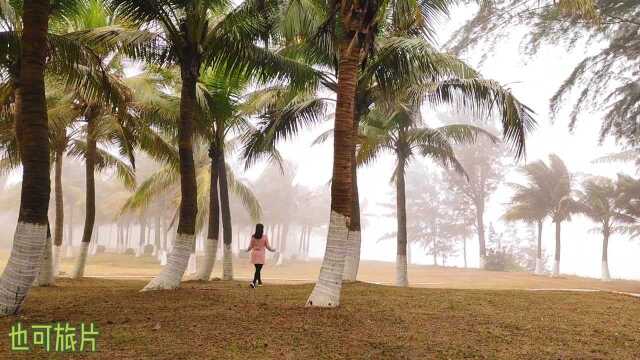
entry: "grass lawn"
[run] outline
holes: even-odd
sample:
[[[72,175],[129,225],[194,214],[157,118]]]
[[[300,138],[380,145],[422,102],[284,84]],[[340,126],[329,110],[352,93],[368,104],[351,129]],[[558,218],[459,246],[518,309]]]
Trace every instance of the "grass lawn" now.
[[[309,309],[303,305],[313,285],[270,285],[254,290],[248,288],[246,282],[185,282],[181,290],[143,293],[138,291],[146,282],[139,280],[86,279],[73,281],[61,279],[56,287],[32,289],[20,316],[0,318],[0,328],[7,332],[0,339],[0,358],[46,358],[61,354],[36,352],[18,356],[9,352],[9,326],[18,320],[27,325],[63,321],[73,323],[96,321],[101,330],[98,353],[86,354],[90,359],[335,359],[350,358],[383,359],[467,358],[502,359],[640,359],[640,299],[611,293],[535,292],[518,290],[500,290],[409,288],[405,289],[361,283],[345,284],[341,307],[334,309]]]

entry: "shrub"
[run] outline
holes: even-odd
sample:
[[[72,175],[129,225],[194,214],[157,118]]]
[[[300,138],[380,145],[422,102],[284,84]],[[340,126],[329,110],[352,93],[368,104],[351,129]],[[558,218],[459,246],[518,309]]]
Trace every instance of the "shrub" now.
[[[127,248],[124,253],[126,255],[136,256],[135,255],[135,250],[132,248]]]
[[[143,255],[146,256],[152,256],[154,247],[154,245],[150,244],[148,244],[144,246],[143,251]]]
[[[524,271],[523,267],[519,263],[517,258],[512,252],[505,250],[497,251],[489,249],[487,253],[485,267],[486,270],[497,271]]]

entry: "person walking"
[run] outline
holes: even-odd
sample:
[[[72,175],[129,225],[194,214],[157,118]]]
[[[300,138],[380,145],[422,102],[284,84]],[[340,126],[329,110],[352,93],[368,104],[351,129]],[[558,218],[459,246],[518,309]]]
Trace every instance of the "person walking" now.
[[[276,250],[270,246],[267,235],[264,232],[264,224],[256,224],[255,232],[252,236],[249,246],[246,250],[247,252],[251,252],[251,261],[254,265],[255,269],[253,281],[250,283],[250,287],[254,288],[258,286],[262,286],[261,271],[265,263],[266,257],[265,249],[275,253]]]

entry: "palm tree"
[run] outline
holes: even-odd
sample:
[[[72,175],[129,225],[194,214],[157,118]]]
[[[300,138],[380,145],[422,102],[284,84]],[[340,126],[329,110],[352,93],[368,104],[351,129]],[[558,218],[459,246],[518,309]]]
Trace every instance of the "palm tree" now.
[[[128,15],[129,20],[148,29],[159,29],[154,40],[144,48],[134,48],[131,54],[161,64],[176,64],[180,69],[181,84],[178,135],[178,144],[180,161],[181,199],[176,241],[166,267],[142,290],[170,289],[178,288],[190,254],[194,250],[197,203],[196,195],[197,191],[192,141],[197,100],[197,83],[202,66],[217,64],[232,72],[237,70],[248,75],[260,75],[264,79],[296,74],[296,64],[275,55],[253,43],[264,35],[265,24],[275,9],[274,3],[261,1],[246,1],[231,10],[229,2],[200,0],[185,2],[163,0],[150,2],[145,0],[108,0],[109,6]]]
[[[8,315],[17,313],[40,268],[41,257],[46,241],[48,225],[47,213],[50,193],[48,133],[48,125],[46,109],[44,77],[45,59],[47,51],[45,46],[48,28],[50,5],[49,0],[26,0],[23,5],[22,52],[19,76],[19,85],[15,99],[18,146],[23,166],[23,181],[18,222],[10,257],[0,279],[0,315]]]
[[[584,181],[583,186],[583,190],[580,194],[575,205],[576,211],[585,215],[595,222],[599,224],[603,239],[602,256],[601,279],[608,282],[611,279],[608,265],[608,248],[610,236],[616,233],[626,231],[625,225],[635,223],[636,219],[625,213],[625,208],[620,206],[619,198],[621,194],[620,186],[610,179],[602,177],[592,177]]]
[[[512,183],[510,185],[514,192],[508,205],[509,206],[503,217],[506,221],[523,221],[527,223],[535,223],[537,226],[537,250],[535,270],[535,274],[540,275],[544,272],[544,266],[542,258],[542,232],[544,220],[548,215],[548,206],[545,202],[545,189],[540,188],[534,182],[527,185],[523,185]],[[527,167],[519,169],[526,175],[527,173]]]
[[[528,165],[523,168],[523,173],[529,181],[531,187],[535,188],[535,196],[539,198],[534,200],[540,204],[536,206],[545,207],[546,213],[555,225],[555,258],[552,275],[554,277],[559,276],[560,268],[561,240],[561,225],[563,221],[570,219],[571,213],[575,210],[574,206],[575,202],[571,200],[572,193],[573,177],[569,172],[563,161],[555,154],[549,155],[550,162],[549,165],[539,160]]]
[[[435,128],[430,128],[424,124],[419,109],[414,105],[413,110],[409,110],[412,106],[402,102],[402,98],[396,98],[390,101],[387,112],[374,108],[367,116],[362,130],[363,140],[359,151],[357,160],[359,164],[369,164],[383,152],[388,151],[395,153],[396,159],[395,171],[392,178],[396,184],[397,233],[396,286],[408,287],[407,267],[407,219],[406,214],[405,171],[412,159],[418,154],[432,159],[446,168],[452,168],[463,174],[464,170],[456,158],[452,144],[472,142],[480,135],[485,136],[497,142],[494,136],[480,128],[470,125],[447,125]],[[383,108],[382,103],[378,103],[378,107]]]

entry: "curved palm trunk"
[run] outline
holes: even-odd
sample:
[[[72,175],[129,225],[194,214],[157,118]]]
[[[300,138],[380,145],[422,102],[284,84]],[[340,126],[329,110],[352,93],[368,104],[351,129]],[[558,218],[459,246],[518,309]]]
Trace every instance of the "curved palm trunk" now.
[[[197,212],[197,190],[192,138],[193,132],[193,116],[196,106],[196,84],[200,66],[200,62],[194,50],[190,53],[185,54],[184,59],[191,59],[190,63],[186,61],[181,66],[182,85],[180,107],[180,119],[178,133],[179,145],[181,198],[179,216],[179,220],[175,242],[167,260],[167,265],[163,267],[161,273],[147,284],[141,291],[169,289],[178,288],[187,266],[190,255],[195,249],[195,223]]]
[[[49,225],[47,225],[47,233],[44,251],[43,252],[42,262],[40,270],[34,282],[34,286],[49,286],[54,284],[53,260],[52,255],[52,247],[51,234]]]
[[[338,83],[334,130],[334,143],[333,166],[331,189],[331,211],[325,252],[318,280],[307,302],[307,306],[335,307],[339,305],[341,288],[344,269],[345,253],[348,240],[352,203],[351,199],[352,185],[352,158],[354,146],[353,140],[354,106],[359,60],[359,48],[349,52],[349,47],[343,43],[338,70]]]
[[[559,276],[560,270],[560,264],[561,242],[561,221],[557,220],[556,219],[555,226],[555,235],[556,239],[555,246],[555,255],[553,269],[552,276],[555,277]]]
[[[60,261],[62,254],[62,249],[64,218],[64,205],[62,181],[63,150],[60,146],[59,146],[56,150],[55,159],[55,168],[54,172],[55,186],[54,190],[55,192],[55,209],[56,213],[54,233],[53,264],[53,277],[57,276],[60,265]]]
[[[49,158],[48,123],[45,97],[44,74],[44,65],[46,50],[46,35],[48,30],[49,0],[25,0],[23,6],[22,59],[20,66],[20,85],[16,92],[15,100],[17,133],[19,147],[23,168],[21,198],[19,214],[10,256],[0,279],[0,315],[14,314],[18,312],[40,268],[47,235],[47,214],[50,192],[50,169]]]
[[[218,243],[220,223],[220,209],[218,191],[218,171],[216,168],[216,158],[215,149],[210,148],[210,154],[209,155],[211,159],[210,172],[209,212],[207,239],[205,245],[205,257],[204,264],[196,276],[196,279],[206,281],[210,278],[212,270],[214,266],[217,254]]]
[[[539,275],[543,274],[544,270],[544,267],[542,259],[542,230],[543,222],[538,220],[537,225],[538,236],[537,241],[537,252],[535,270],[535,274]]]
[[[604,281],[610,281],[611,279],[608,264],[608,248],[610,233],[608,226],[605,226],[603,233],[604,234],[603,239],[602,257],[601,278]]]
[[[397,246],[396,269],[396,285],[402,287],[408,287],[407,260],[407,240],[406,205],[405,182],[405,160],[404,155],[398,152],[398,165],[396,175],[396,193],[397,217]],[[434,263],[436,254],[435,243],[434,244]]]
[[[355,152],[355,145],[352,157],[351,167],[352,181],[352,202],[351,213],[352,215],[349,227],[348,242],[346,247],[347,253],[345,257],[344,271],[343,276],[343,281],[354,281],[356,280],[359,267],[361,246],[361,226],[360,217],[359,196],[357,180],[357,168]],[[357,115],[354,114],[354,130],[353,134],[354,138],[357,136],[358,126],[358,122]]]
[[[229,198],[228,185],[226,173],[226,165],[224,154],[224,150],[221,150],[218,158],[217,169],[219,173],[218,178],[219,183],[221,215],[223,231],[223,280],[233,280],[233,268],[232,239],[232,230]]]
[[[92,237],[95,220],[95,172],[96,150],[96,122],[95,117],[90,114],[87,118],[87,149],[85,163],[86,175],[85,173],[86,183],[86,196],[85,221],[79,256],[74,269],[70,278],[77,279],[83,277],[86,263],[89,246]]]

